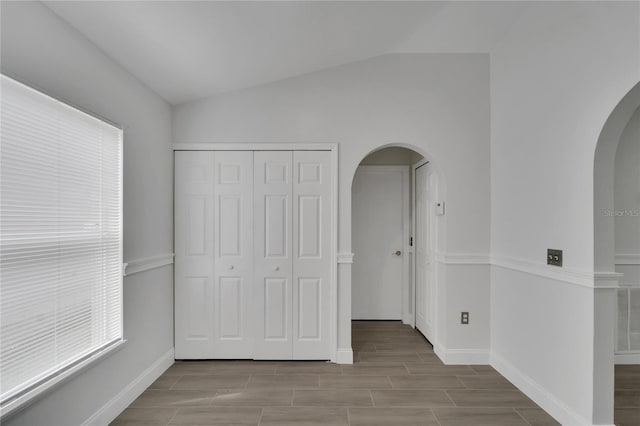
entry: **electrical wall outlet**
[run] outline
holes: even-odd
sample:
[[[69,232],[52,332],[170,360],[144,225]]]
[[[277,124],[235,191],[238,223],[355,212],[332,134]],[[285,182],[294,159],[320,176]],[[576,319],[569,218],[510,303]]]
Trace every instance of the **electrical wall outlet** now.
[[[465,324],[465,325],[469,324],[469,312],[461,312],[461,324]]]
[[[552,249],[548,249],[547,252],[547,264],[550,265],[562,267],[563,263],[563,252],[562,250]]]

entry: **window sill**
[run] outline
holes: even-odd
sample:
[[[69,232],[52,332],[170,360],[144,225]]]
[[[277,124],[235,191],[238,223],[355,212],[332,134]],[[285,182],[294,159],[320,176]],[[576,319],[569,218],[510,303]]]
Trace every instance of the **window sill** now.
[[[103,359],[122,349],[127,340],[120,340],[103,350],[66,369],[25,393],[9,401],[0,407],[0,423],[4,422],[10,417],[47,394],[60,386],[65,382],[91,367]]]

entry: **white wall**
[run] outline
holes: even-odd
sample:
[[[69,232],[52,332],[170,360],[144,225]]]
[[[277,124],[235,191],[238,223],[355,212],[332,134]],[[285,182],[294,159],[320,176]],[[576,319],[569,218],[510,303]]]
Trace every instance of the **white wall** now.
[[[357,166],[368,153],[385,144],[404,144],[427,156],[437,168],[446,184],[447,215],[439,219],[446,228],[446,237],[441,248],[449,253],[487,255],[489,250],[489,81],[488,56],[479,54],[400,54],[385,56],[178,106],[172,112],[175,143],[248,142],[339,142],[339,252],[351,252],[351,182]],[[452,272],[445,284],[449,297],[442,300],[443,311],[454,312],[469,310],[476,320],[466,327],[443,323],[439,335],[440,344],[447,349],[487,350],[489,341],[488,273],[466,275],[453,272],[466,265],[448,264],[442,267]],[[350,286],[348,270],[338,269],[340,324],[339,348],[350,348],[349,324]],[[488,269],[487,265],[477,267]]]
[[[94,112],[124,126],[124,257],[126,261],[173,252],[172,223],[173,218],[171,129],[170,107],[166,103],[101,53],[96,47],[63,22],[40,2],[3,2],[1,22],[1,52],[2,72],[60,98]],[[154,363],[172,352],[173,344],[173,271],[171,265],[126,277],[124,281],[124,332],[127,342],[122,349],[85,371],[2,423],[8,425],[48,426],[81,424],[129,385]]]
[[[595,146],[605,121],[618,102],[640,77],[638,3],[588,2],[558,3],[530,4],[513,24],[503,43],[491,52],[491,239],[493,262],[491,282],[491,339],[492,363],[558,419],[567,424],[612,423],[611,410],[602,407],[612,406],[613,389],[608,384],[594,383],[594,356],[594,343],[596,294],[594,290],[593,171]],[[564,267],[556,268],[545,265],[546,248],[564,249]],[[613,354],[610,348],[600,348],[605,352]]]

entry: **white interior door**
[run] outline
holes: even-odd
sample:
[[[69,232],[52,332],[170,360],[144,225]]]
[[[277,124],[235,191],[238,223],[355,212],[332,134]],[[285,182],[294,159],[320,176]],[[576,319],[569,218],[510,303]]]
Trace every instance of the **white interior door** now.
[[[330,219],[331,215],[331,192],[330,151],[294,151],[293,156],[293,189],[294,201],[293,224],[293,355],[294,359],[329,359],[330,312],[329,307],[331,267],[330,247],[331,233]]]
[[[177,151],[175,155],[175,358],[183,359],[211,358],[215,340],[214,317],[214,179],[213,172],[214,152],[185,152]]]
[[[403,300],[408,299],[408,286],[407,281],[408,264],[405,251],[408,240],[408,168],[404,166],[360,166],[355,174],[352,190],[352,209],[353,213],[352,226],[354,260],[352,276],[352,319],[398,320],[403,318]]]
[[[292,355],[292,309],[293,287],[292,236],[292,198],[293,186],[292,161],[293,153],[289,151],[255,151],[254,156],[254,308],[255,315],[254,354],[255,359],[290,359]]]
[[[433,218],[433,192],[430,166],[426,164],[415,169],[415,259],[416,327],[424,334],[426,338],[432,341],[433,325],[433,310],[432,306],[434,298],[433,292],[432,267],[431,233]]]
[[[253,153],[249,151],[219,151],[214,154],[215,225],[214,305],[215,339],[212,353],[214,358],[251,358],[253,354],[253,308],[252,303],[253,261]]]

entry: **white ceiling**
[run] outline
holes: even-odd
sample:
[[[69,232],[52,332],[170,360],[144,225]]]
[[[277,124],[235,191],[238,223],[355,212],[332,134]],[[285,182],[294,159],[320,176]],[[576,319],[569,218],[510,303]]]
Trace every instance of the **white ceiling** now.
[[[46,5],[100,48],[109,56],[170,103],[176,104],[282,79],[393,52],[488,52],[492,46],[508,29],[522,5],[515,6],[508,3],[412,2],[390,1],[386,2],[348,1],[254,2],[171,1],[46,1]]]

